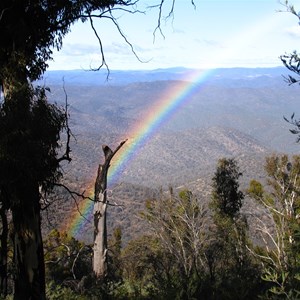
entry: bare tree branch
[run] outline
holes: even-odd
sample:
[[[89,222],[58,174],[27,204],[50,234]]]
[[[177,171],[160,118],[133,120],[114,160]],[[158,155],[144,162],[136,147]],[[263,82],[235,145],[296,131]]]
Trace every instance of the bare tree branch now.
[[[63,89],[65,96],[65,110],[64,108],[65,114],[65,128],[67,136],[66,146],[64,154],[59,158],[58,159],[58,164],[59,162],[67,160],[65,161],[71,162],[72,158],[70,156],[71,150],[70,146],[70,142],[71,136],[74,137],[74,135],[73,135],[69,125],[69,119],[68,106],[69,108],[68,100],[68,96],[66,92],[64,77],[63,79]]]
[[[77,253],[75,259],[73,261],[71,270],[73,277],[76,280],[77,279],[74,271],[75,266],[78,259],[80,255],[84,248],[92,249],[90,248],[92,247],[85,245],[81,247]]]
[[[97,31],[94,26],[93,18],[89,15],[88,17],[90,22],[91,27],[98,41],[98,44],[100,48],[101,60],[101,64],[96,68],[91,68],[91,70],[96,71],[100,70],[104,65],[108,73],[107,76],[108,79],[110,73],[109,68],[106,62],[104,54],[103,46],[101,38],[99,36]]]
[[[82,18],[86,18],[89,19],[90,24],[96,38],[97,39],[100,50],[101,57],[101,61],[100,65],[96,68],[91,67],[89,68],[93,71],[97,71],[101,69],[103,67],[105,67],[108,73],[107,74],[107,79],[108,79],[110,72],[109,67],[106,61],[103,44],[100,35],[99,35],[97,30],[94,25],[94,18],[97,19],[95,18],[101,19],[99,18],[107,19],[111,20],[117,29],[119,33],[124,40],[126,44],[130,47],[131,51],[137,59],[138,61],[143,62],[139,57],[134,48],[131,42],[129,41],[119,25],[117,21],[117,19],[113,14],[113,12],[118,11],[120,11],[132,14],[140,13],[144,14],[145,12],[135,9],[132,10],[120,7],[114,7],[106,10],[101,11],[99,14],[94,14],[90,12],[89,11],[87,15],[82,15]],[[126,4],[125,6],[129,7],[134,7],[137,3],[139,1],[137,1]]]
[[[174,17],[174,13],[176,0],[172,0],[170,9],[169,10],[166,16],[167,17],[163,17],[163,9],[166,2],[166,0],[161,0],[158,4],[154,5],[148,6],[149,9],[158,8],[157,26],[155,28],[153,32],[153,40],[155,43],[156,32],[159,31],[159,32],[164,39],[165,37],[161,28],[161,23],[162,19],[166,20],[172,17],[173,19]],[[196,6],[193,0],[190,1],[192,5],[196,10]]]
[[[1,20],[5,12],[13,7],[14,6],[9,6],[11,7],[8,7],[2,10],[0,16],[0,23],[1,21]]]
[[[133,45],[130,43],[126,36],[121,29],[116,19],[117,18],[114,18],[111,14],[111,17],[105,16],[104,17],[104,18],[108,18],[113,22],[117,29],[119,33],[122,37],[128,46],[130,47],[131,51],[137,59],[139,62],[143,63],[145,62],[141,60],[134,49]]]

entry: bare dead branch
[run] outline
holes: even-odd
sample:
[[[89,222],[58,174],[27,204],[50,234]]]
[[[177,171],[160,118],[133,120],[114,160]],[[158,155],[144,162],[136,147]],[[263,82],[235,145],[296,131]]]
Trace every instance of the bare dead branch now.
[[[159,31],[162,37],[165,38],[165,37],[162,31],[161,26],[162,10],[163,5],[165,0],[161,0],[160,4],[159,2],[158,9],[159,7],[158,18],[157,25],[155,29],[154,28],[153,37],[154,42],[155,40],[156,32]],[[153,6],[153,7],[157,7],[157,6]]]
[[[95,27],[94,26],[93,18],[89,14],[88,18],[90,22],[91,27],[98,41],[99,49],[100,47],[101,60],[101,64],[96,68],[91,68],[92,71],[99,71],[104,65],[108,73],[107,74],[107,78],[109,77],[110,71],[105,59],[103,47],[102,41]]]
[[[90,24],[98,43],[100,50],[101,57],[101,61],[100,65],[96,68],[90,67],[91,71],[97,71],[104,67],[106,68],[107,72],[107,80],[109,77],[110,71],[104,54],[104,50],[102,41],[99,35],[97,30],[94,25],[94,18],[105,18],[111,20],[126,43],[130,48],[132,52],[138,60],[142,62],[135,51],[133,46],[126,37],[119,25],[116,18],[112,15],[114,11],[120,11],[133,14],[138,13],[146,13],[136,9],[132,10],[126,8],[120,7],[111,7],[105,10],[104,10],[97,14],[88,11],[86,15],[82,14],[81,18],[85,18],[89,19]],[[134,7],[138,1],[130,2],[125,2],[121,1],[120,5],[127,7]]]
[[[93,18],[100,18],[104,17],[107,13],[110,13],[118,11],[127,13],[132,14],[147,14],[145,13],[147,12],[136,9],[134,9],[132,10],[121,7],[115,7],[104,10],[99,13],[95,14],[96,13],[92,13],[85,15],[81,15],[82,18],[88,18],[89,16]],[[133,3],[129,6],[135,6],[135,3],[136,5],[138,1],[137,1]]]
[[[85,196],[85,191],[84,191],[81,193],[74,191],[73,191],[66,186],[65,184],[59,183],[53,183],[54,186],[64,188],[69,194],[73,200],[76,206],[76,208],[81,217],[85,219],[87,222],[91,222],[81,213],[77,199],[77,197],[78,197],[84,200],[88,200],[93,201],[93,199],[87,196]],[[50,202],[49,204],[44,207],[41,208],[42,211],[47,209],[51,204]]]
[[[176,0],[172,0],[170,9],[169,10],[167,15],[163,19],[163,10],[166,0],[162,0],[158,3],[160,4],[152,5],[148,6],[149,9],[158,8],[158,11],[157,24],[153,32],[153,40],[155,43],[156,32],[158,31],[163,38],[165,38],[165,36],[161,28],[161,23],[162,19],[166,20],[172,17],[173,19],[174,17],[174,13]],[[195,6],[194,0],[189,1],[191,2],[192,6],[196,9],[196,4]]]
[[[55,260],[51,260],[45,261],[45,264],[58,264],[62,259],[63,258],[58,258],[54,261]]]
[[[14,6],[9,6],[11,7],[8,7],[2,10],[0,16],[0,23],[1,21],[1,20],[5,12],[13,7]]]
[[[106,68],[107,72],[107,80],[109,77],[110,71],[104,54],[104,50],[102,41],[100,36],[97,30],[94,25],[93,19],[97,19],[104,18],[111,20],[117,29],[119,33],[132,52],[139,62],[144,63],[148,62],[151,60],[145,61],[141,60],[134,48],[133,44],[129,41],[118,23],[117,19],[114,15],[114,12],[119,12],[117,11],[133,14],[142,13],[140,14],[145,14],[145,11],[142,11],[136,8],[136,4],[140,1],[138,0],[133,2],[129,1],[127,2],[122,1],[118,2],[115,6],[104,9],[97,13],[88,10],[80,16],[83,20],[88,19],[90,23],[91,27],[98,42],[100,50],[101,58],[101,62],[98,67],[95,68],[90,65],[90,70],[97,71],[104,67]],[[146,7],[149,9],[158,8],[158,12],[157,25],[153,32],[154,42],[155,40],[156,33],[158,30],[164,39],[165,37],[161,28],[161,22],[163,18],[163,10],[166,0],[160,0],[159,4],[154,5]],[[166,20],[174,16],[174,12],[176,0],[171,0],[171,6],[166,17],[164,19]],[[191,4],[196,8],[195,4],[193,0],[191,0]]]
[[[134,49],[133,45],[130,42],[127,38],[126,36],[121,29],[116,19],[112,15],[112,13],[110,17],[106,16],[103,17],[109,19],[113,22],[117,29],[119,33],[122,37],[127,45],[130,47],[131,51],[139,62],[143,63],[145,62],[141,60],[138,55]]]
[[[63,89],[65,96],[65,126],[67,137],[65,152],[58,160],[58,163],[65,160],[69,162],[71,162],[72,158],[70,156],[71,151],[70,144],[70,140],[73,135],[69,126],[69,119],[68,106],[69,108],[68,101],[68,96],[66,92],[64,77],[63,80]]]
[[[91,247],[87,245],[85,245],[81,247],[77,253],[75,259],[73,261],[71,270],[73,277],[76,280],[77,279],[74,271],[75,266],[78,259],[80,255],[84,248],[92,249],[91,248]]]

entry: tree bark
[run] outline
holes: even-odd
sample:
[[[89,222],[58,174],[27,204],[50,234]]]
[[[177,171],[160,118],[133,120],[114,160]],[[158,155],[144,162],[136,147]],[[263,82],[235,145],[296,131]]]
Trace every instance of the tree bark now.
[[[1,243],[0,256],[0,284],[1,296],[6,297],[7,295],[7,259],[8,245],[7,247],[8,239],[8,228],[7,211],[5,208],[4,204],[2,202],[2,206],[0,210],[0,215],[2,222],[2,230],[0,239]]]
[[[45,280],[44,257],[42,240],[39,195],[38,185],[31,185],[29,182],[28,185],[18,189],[14,194],[12,210],[13,224],[14,224],[13,233],[14,258],[15,274],[15,281],[14,300],[45,300]]]
[[[113,157],[126,141],[126,140],[121,142],[119,146],[113,152],[107,145],[103,145],[102,148],[105,156],[105,160],[103,164],[99,164],[97,175],[95,183],[94,196],[94,208],[93,212],[94,218],[94,235],[93,258],[93,271],[96,278],[100,280],[104,279],[107,275],[107,234],[106,215],[108,202],[107,201],[107,176],[110,165],[110,162]]]

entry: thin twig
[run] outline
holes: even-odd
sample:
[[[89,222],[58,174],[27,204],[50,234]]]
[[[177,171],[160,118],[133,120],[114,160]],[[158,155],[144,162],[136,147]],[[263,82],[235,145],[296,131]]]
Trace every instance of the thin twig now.
[[[108,65],[106,62],[104,54],[104,51],[102,41],[94,25],[93,19],[89,13],[88,19],[89,17],[90,24],[93,31],[98,41],[99,49],[100,47],[101,59],[101,64],[96,68],[91,68],[91,70],[95,71],[99,71],[104,65],[107,71],[107,78],[109,78],[110,72]]]

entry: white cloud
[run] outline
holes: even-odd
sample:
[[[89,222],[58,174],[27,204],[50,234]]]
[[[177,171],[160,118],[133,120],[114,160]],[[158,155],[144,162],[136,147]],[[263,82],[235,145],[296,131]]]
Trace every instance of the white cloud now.
[[[84,56],[95,53],[99,52],[99,46],[97,45],[89,45],[85,44],[75,43],[73,44],[69,43],[65,45],[64,45],[61,51],[62,54],[63,52],[63,55],[70,56]]]
[[[299,39],[300,37],[300,26],[293,26],[288,28],[283,32],[293,38],[295,38]]]
[[[208,46],[212,47],[221,48],[225,48],[225,46],[221,43],[219,41],[213,40],[203,39],[205,40],[202,40],[203,43]]]

